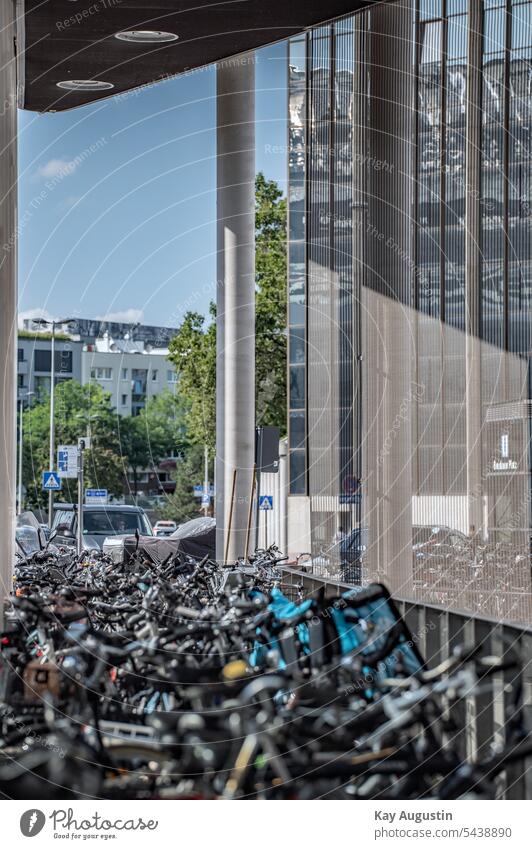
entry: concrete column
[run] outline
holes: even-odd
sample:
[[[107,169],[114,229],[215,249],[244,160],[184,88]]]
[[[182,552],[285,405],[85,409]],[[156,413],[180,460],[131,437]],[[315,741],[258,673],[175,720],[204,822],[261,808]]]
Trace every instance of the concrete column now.
[[[412,88],[413,84],[410,49],[412,22],[410,5],[405,2],[376,6],[372,11],[372,22],[368,40],[371,104],[368,117],[369,149],[373,158],[367,164],[367,192],[368,214],[365,236],[368,265],[365,299],[368,350],[364,353],[365,381],[369,386],[365,397],[370,403],[364,414],[367,425],[366,494],[375,501],[366,505],[365,515],[369,517],[368,563],[372,573],[383,577],[396,595],[408,597],[412,594],[412,403],[414,391],[412,379],[413,342],[412,334],[411,195]]]
[[[224,253],[221,247],[223,243],[223,227],[218,216],[217,227],[217,295],[216,328],[216,452],[214,468],[214,483],[215,487],[214,508],[214,514],[216,521],[216,557],[218,562],[222,562],[224,557],[224,429],[224,372],[225,360],[224,355],[225,305],[223,281],[224,277]]]
[[[278,546],[283,553],[287,555],[287,510],[288,488],[288,441],[284,439],[280,443],[279,472],[278,471],[279,485],[279,531],[278,540],[276,540]]]
[[[238,59],[220,63],[217,68],[217,173],[218,267],[217,298],[218,311],[217,348],[217,558],[231,561],[245,554],[246,525],[248,520],[255,449],[255,285],[254,241],[255,191],[255,91],[254,54],[248,54]]]
[[[0,595],[2,601],[11,588],[12,565],[14,554],[14,535],[16,508],[16,388],[17,310],[16,246],[17,170],[17,124],[16,81],[14,46],[14,3],[10,0],[0,0],[0,120],[0,361],[2,365],[0,383],[0,479],[2,483],[2,497],[0,505]],[[3,618],[3,602],[0,606],[0,622]]]
[[[483,492],[486,488],[482,472],[482,419],[480,297],[479,291],[480,279],[480,176],[481,112],[482,0],[470,0],[468,7],[468,72],[466,94],[466,181],[465,252],[466,361],[466,415],[467,489],[469,516],[469,530],[471,534],[479,534],[483,526]]]

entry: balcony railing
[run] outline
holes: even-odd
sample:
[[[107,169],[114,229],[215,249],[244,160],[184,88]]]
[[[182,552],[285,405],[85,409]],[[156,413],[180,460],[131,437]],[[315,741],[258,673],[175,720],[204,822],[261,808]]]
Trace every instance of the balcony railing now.
[[[527,728],[532,730],[532,626],[520,626],[493,618],[477,616],[464,612],[450,610],[442,606],[427,604],[411,600],[395,599],[419,649],[429,668],[435,667],[452,653],[453,649],[460,645],[476,646],[482,644],[486,655],[502,656],[510,650],[521,658],[521,672],[517,675],[514,669],[491,676],[480,694],[470,696],[457,702],[448,712],[456,730],[448,732],[444,745],[457,749],[464,759],[486,758],[494,746],[502,746],[506,742],[505,708],[508,695],[505,688],[521,686],[524,720]],[[323,590],[331,597],[351,588],[349,584],[288,568],[283,568],[283,583],[288,593],[309,595]],[[513,765],[502,774],[498,790],[498,798],[515,799],[532,798],[532,758]]]

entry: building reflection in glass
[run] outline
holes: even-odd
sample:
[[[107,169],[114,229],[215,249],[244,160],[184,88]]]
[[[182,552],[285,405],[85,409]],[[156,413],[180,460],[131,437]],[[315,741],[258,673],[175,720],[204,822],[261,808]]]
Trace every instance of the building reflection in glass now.
[[[315,570],[353,580],[394,579],[387,564],[368,555],[376,540],[408,526],[412,542],[410,594],[423,600],[510,619],[532,618],[530,540],[532,383],[530,366],[532,321],[531,217],[532,213],[532,1],[479,0],[483,31],[471,38],[468,0],[402,2],[371,8],[291,42],[289,156],[290,447],[292,495],[308,496]],[[398,10],[409,17],[411,38],[400,38],[386,57],[397,64],[397,79],[383,83],[379,36],[389,46],[389,20]],[[409,429],[408,486],[400,516],[386,512],[386,501],[405,446],[404,429]],[[402,364],[412,390],[399,392],[390,377],[396,344],[392,330],[402,322],[411,338],[411,353]],[[408,121],[384,135],[374,130],[396,96],[409,105]],[[399,170],[406,171],[411,188],[388,210]],[[409,248],[394,243],[397,217],[409,221]],[[358,552],[347,552],[346,537],[358,538]],[[468,112],[468,90],[478,100]]]

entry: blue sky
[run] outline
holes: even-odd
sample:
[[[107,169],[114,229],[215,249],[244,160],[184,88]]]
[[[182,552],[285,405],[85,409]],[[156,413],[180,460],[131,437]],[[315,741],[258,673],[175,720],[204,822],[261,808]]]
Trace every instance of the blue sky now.
[[[187,308],[205,312],[215,290],[216,271],[215,210],[215,71],[208,68],[91,106],[56,115],[19,112],[19,308],[21,315],[105,317],[171,326],[178,325]],[[286,144],[286,84],[285,43],[257,51],[256,76],[256,168],[286,187],[286,159],[282,152],[272,152],[269,148]]]

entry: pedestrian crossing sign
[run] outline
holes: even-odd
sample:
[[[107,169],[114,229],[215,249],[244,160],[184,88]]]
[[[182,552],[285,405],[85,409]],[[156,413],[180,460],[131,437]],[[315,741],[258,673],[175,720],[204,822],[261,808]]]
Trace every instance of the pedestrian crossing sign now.
[[[259,509],[265,511],[263,510],[269,511],[273,510],[273,495],[261,495],[259,498]]]
[[[46,491],[52,491],[61,490],[62,485],[60,476],[57,472],[53,471],[44,471],[42,474],[42,489]]]

